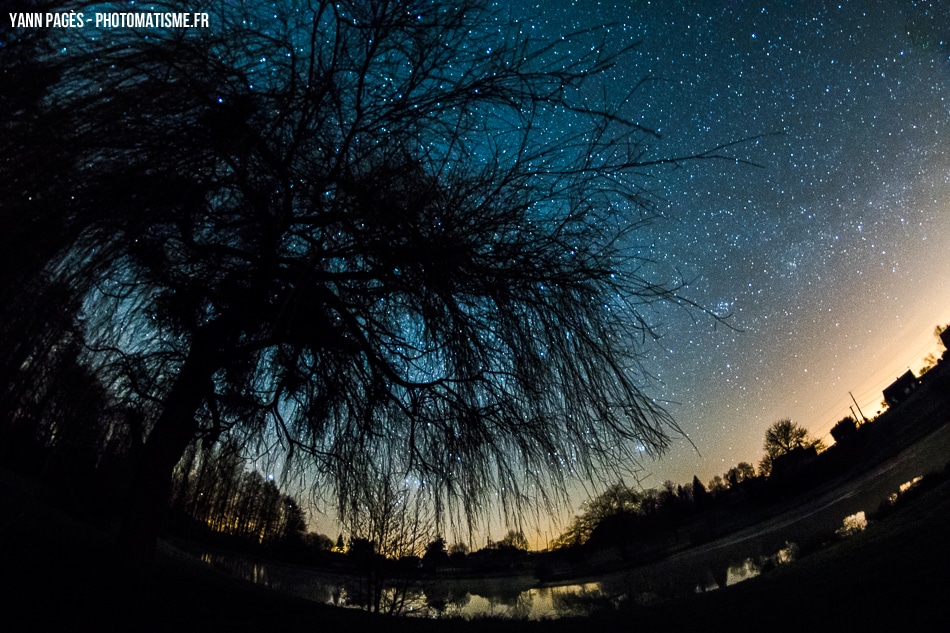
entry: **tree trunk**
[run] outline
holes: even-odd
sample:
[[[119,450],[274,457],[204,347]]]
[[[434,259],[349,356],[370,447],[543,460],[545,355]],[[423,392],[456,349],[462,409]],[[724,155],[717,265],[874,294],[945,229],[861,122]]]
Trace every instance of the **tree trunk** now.
[[[203,401],[213,393],[213,375],[220,365],[220,348],[210,330],[211,326],[207,326],[197,331],[188,355],[165,402],[164,408],[143,446],[131,480],[118,536],[118,547],[130,561],[140,561],[154,558],[157,539],[166,515],[174,468],[197,433],[199,426],[196,413]]]

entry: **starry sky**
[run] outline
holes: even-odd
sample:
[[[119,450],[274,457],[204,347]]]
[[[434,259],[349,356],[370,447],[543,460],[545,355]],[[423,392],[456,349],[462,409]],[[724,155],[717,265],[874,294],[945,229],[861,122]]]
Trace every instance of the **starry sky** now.
[[[768,425],[788,417],[831,444],[828,433],[836,421],[851,413],[852,393],[866,416],[881,410],[881,390],[908,368],[919,370],[927,353],[941,354],[933,328],[950,321],[950,4],[935,1],[749,2],[737,0],[672,1],[495,0],[500,28],[512,22],[541,43],[592,27],[606,27],[612,45],[638,44],[606,83],[608,101],[622,99],[640,80],[649,79],[622,108],[624,114],[658,133],[647,158],[686,156],[748,138],[728,151],[744,161],[698,161],[653,169],[643,184],[653,192],[658,218],[637,236],[641,255],[654,261],[659,280],[687,280],[683,295],[726,319],[725,324],[698,311],[665,306],[647,314],[661,338],[643,349],[645,367],[656,379],[644,389],[664,404],[688,437],[674,437],[670,450],[657,461],[646,460],[640,482],[646,487],[689,482],[696,474],[704,483],[743,460],[757,465]],[[566,522],[562,516],[528,536],[535,546],[554,536]],[[310,527],[332,534],[337,529],[329,515],[314,516]],[[496,537],[506,526],[490,526]]]
[[[740,0],[513,0],[494,0],[500,26],[515,22],[525,34],[544,42],[589,28],[606,27],[612,46],[638,43],[606,83],[608,101],[620,100],[642,79],[649,79],[623,107],[623,113],[657,134],[647,158],[686,156],[747,138],[728,150],[743,161],[698,161],[653,169],[643,184],[652,190],[658,218],[636,238],[641,255],[654,261],[658,279],[687,280],[683,295],[726,319],[724,324],[698,311],[659,306],[647,314],[661,338],[643,349],[645,367],[656,380],[643,388],[664,404],[688,437],[674,437],[671,449],[657,461],[645,461],[641,482],[646,487],[689,482],[695,474],[704,482],[742,461],[758,463],[767,426],[788,417],[828,443],[833,423],[851,413],[852,395],[868,417],[881,410],[881,390],[908,368],[919,371],[927,354],[941,355],[934,326],[950,323],[950,3],[937,1],[748,2]],[[325,517],[314,521],[316,529],[333,532]],[[543,527],[547,538],[554,538],[558,525]]]
[[[687,155],[736,140],[758,137],[732,151],[760,167],[710,160],[653,172],[650,184],[661,216],[643,235],[645,253],[690,282],[684,294],[718,314],[730,314],[727,328],[710,318],[676,309],[660,309],[651,315],[662,338],[646,351],[646,366],[658,379],[649,392],[664,401],[685,433],[659,461],[645,463],[643,485],[653,488],[668,479],[684,484],[696,473],[704,483],[741,461],[758,463],[767,426],[788,417],[831,444],[829,429],[852,410],[851,392],[868,418],[881,410],[881,390],[908,368],[918,372],[927,353],[941,354],[933,328],[950,320],[950,6],[936,2],[755,3],[723,0],[696,2],[597,2],[562,0],[505,5],[510,16],[544,39],[607,24],[616,43],[640,42],[634,54],[617,70],[618,95],[645,76],[654,79],[626,107],[636,108],[638,122],[661,133],[652,155]]]

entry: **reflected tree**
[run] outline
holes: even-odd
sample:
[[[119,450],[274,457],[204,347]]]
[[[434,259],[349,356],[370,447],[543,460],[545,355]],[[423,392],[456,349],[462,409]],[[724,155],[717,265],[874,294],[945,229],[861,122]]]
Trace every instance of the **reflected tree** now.
[[[377,481],[361,485],[363,507],[346,515],[350,518],[348,525],[353,535],[348,553],[361,574],[360,605],[372,612],[399,615],[417,591],[417,572],[423,561],[421,554],[428,553],[426,543],[434,530],[429,507],[424,501],[424,497],[407,485],[397,487],[393,485],[394,476],[390,473]]]
[[[453,611],[460,616],[462,610],[471,600],[471,595],[457,583],[431,582],[425,585],[424,593],[426,606],[435,612],[441,617]]]

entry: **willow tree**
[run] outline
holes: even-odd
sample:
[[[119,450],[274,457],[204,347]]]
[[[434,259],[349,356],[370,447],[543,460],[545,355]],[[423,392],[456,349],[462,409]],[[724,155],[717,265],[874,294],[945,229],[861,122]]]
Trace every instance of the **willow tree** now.
[[[83,359],[117,400],[140,414],[127,417],[141,439],[123,535],[138,550],[153,543],[173,468],[191,442],[225,436],[263,439],[311,472],[318,487],[334,495],[344,519],[358,512],[382,477],[417,480],[441,516],[475,521],[495,494],[507,512],[526,501],[556,503],[569,477],[591,478],[665,448],[673,422],[644,391],[637,349],[652,334],[645,306],[658,301],[685,303],[675,289],[650,281],[631,237],[650,216],[640,184],[644,170],[661,162],[646,153],[655,136],[632,122],[635,113],[591,101],[623,54],[592,31],[552,43],[532,41],[475,3],[410,0],[313,1],[209,3],[210,28],[181,30],[81,29],[14,34],[2,51],[4,72],[35,79],[17,94],[3,140],[4,221],[23,265],[13,277],[23,287],[54,283],[69,290],[84,337]]]

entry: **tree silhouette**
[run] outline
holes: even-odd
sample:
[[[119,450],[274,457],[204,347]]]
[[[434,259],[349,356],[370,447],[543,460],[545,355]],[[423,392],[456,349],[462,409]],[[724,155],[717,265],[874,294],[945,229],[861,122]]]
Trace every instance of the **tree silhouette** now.
[[[840,420],[830,429],[830,433],[837,444],[844,441],[848,438],[854,436],[858,429],[857,421],[851,416],[846,416]]]
[[[771,473],[773,464],[778,457],[789,454],[796,450],[814,448],[820,450],[824,447],[820,439],[810,438],[808,430],[794,423],[789,419],[783,419],[774,423],[767,429],[763,448],[766,452],[759,466],[760,472],[767,476]]]
[[[186,517],[202,528],[260,544],[269,544],[279,542],[299,542],[306,531],[306,515],[295,498],[281,493],[273,479],[265,479],[259,472],[245,470],[246,465],[237,448],[226,445],[215,445],[199,454],[191,447],[176,469],[173,481],[172,504],[180,518]]]
[[[459,542],[452,544],[448,551],[450,559],[454,561],[464,561],[469,552],[469,546],[464,543]]]
[[[691,485],[692,495],[693,509],[698,510],[703,509],[709,502],[709,493],[706,488],[695,474]]]
[[[601,493],[584,502],[581,507],[581,513],[575,516],[566,530],[555,539],[550,545],[551,549],[557,549],[583,545],[598,526],[606,520],[619,515],[630,515],[640,512],[644,495],[621,481],[610,485]]]
[[[708,491],[715,496],[729,489],[728,482],[724,480],[722,476],[716,474],[710,481],[707,487]]]
[[[637,462],[640,446],[653,455],[666,447],[673,420],[643,392],[637,346],[652,335],[647,306],[660,300],[691,306],[674,288],[652,282],[631,238],[651,215],[639,178],[645,168],[681,160],[724,157],[719,149],[683,158],[656,158],[647,152],[655,137],[623,109],[597,105],[589,96],[624,52],[590,32],[556,43],[534,42],[499,25],[477,2],[312,1],[193,6],[210,12],[213,28],[172,31],[119,29],[88,36],[67,30],[17,34],[0,52],[4,75],[25,78],[9,105],[2,150],[3,217],[18,266],[2,273],[20,289],[58,284],[82,325],[84,361],[119,404],[142,414],[135,427],[142,438],[121,538],[131,551],[147,553],[153,545],[175,465],[195,439],[258,442],[307,467],[317,487],[331,495],[345,520],[363,511],[384,478],[411,479],[430,496],[439,515],[475,522],[494,491],[510,514],[527,498],[558,502],[567,476],[593,477]],[[19,339],[33,344],[35,365],[41,366],[44,323]],[[14,308],[5,308],[0,325],[6,334],[23,322]],[[585,54],[560,54],[586,37]]]
[[[423,566],[429,568],[437,568],[446,564],[449,560],[449,555],[446,549],[445,541],[440,535],[427,544],[422,559]]]
[[[526,537],[522,531],[513,529],[508,531],[503,539],[499,543],[499,548],[513,549],[527,551],[530,547]]]
[[[746,462],[741,462],[726,472],[724,477],[729,487],[735,487],[743,482],[755,478],[755,470],[753,466]]]

